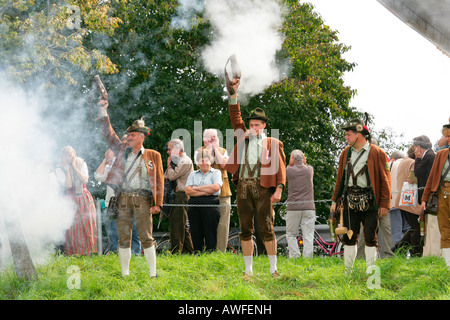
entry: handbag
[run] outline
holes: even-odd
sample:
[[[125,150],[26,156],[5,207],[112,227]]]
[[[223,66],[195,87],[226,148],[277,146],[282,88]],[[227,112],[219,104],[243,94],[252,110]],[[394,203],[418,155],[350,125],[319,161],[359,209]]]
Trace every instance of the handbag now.
[[[426,207],[424,211],[425,214],[428,214],[437,215],[438,199],[438,193],[436,192],[432,192],[430,195],[429,201],[427,202]]]
[[[108,206],[106,213],[106,218],[114,220],[117,218],[118,213],[119,209],[118,200],[118,195],[115,195],[110,198]]]
[[[417,206],[418,200],[418,187],[416,183],[412,184],[408,182],[404,182],[402,187],[401,194],[399,201],[399,206]]]
[[[442,184],[444,179],[447,175],[450,169],[450,152],[449,155],[449,159],[448,157],[449,165],[449,166],[446,171],[441,177],[437,191],[434,191],[430,193],[430,197],[428,203],[427,201],[426,207],[424,211],[425,214],[428,214],[437,215],[438,203],[438,192]]]

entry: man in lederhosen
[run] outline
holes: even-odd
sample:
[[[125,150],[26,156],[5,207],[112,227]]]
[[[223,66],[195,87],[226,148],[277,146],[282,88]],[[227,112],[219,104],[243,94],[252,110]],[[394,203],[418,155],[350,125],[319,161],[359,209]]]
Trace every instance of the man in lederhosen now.
[[[106,179],[105,183],[118,192],[119,211],[117,217],[117,225],[119,241],[119,258],[123,277],[128,275],[131,256],[131,244],[133,217],[134,217],[146,260],[150,270],[150,277],[156,277],[156,259],[155,242],[152,235],[153,229],[153,214],[159,214],[163,205],[164,187],[164,175],[160,153],[151,149],[145,149],[143,145],[145,137],[151,132],[142,119],[134,121],[132,125],[127,128],[128,135],[127,144],[121,141],[111,126],[109,117],[107,113],[108,103],[105,99],[98,103],[102,106],[100,122],[103,134],[109,147],[116,155],[116,159]]]
[[[227,162],[225,169],[234,175],[239,175],[236,199],[241,232],[240,236],[244,258],[246,276],[251,276],[253,272],[252,264],[253,246],[252,236],[255,228],[254,219],[258,219],[258,224],[262,234],[270,265],[270,272],[273,277],[278,277],[277,264],[277,247],[273,224],[274,217],[273,210],[273,203],[281,201],[281,194],[286,182],[286,161],[282,142],[277,139],[265,136],[264,131],[268,119],[261,108],[256,108],[247,119],[250,130],[247,129],[241,116],[240,105],[237,99],[237,95],[240,79],[236,78],[232,79],[233,90],[230,94],[229,109],[230,118],[237,137],[237,142],[231,155]]]
[[[357,252],[357,240],[360,230],[361,222],[364,228],[366,266],[372,266],[376,260],[378,242],[377,235],[379,218],[387,215],[390,207],[391,191],[391,178],[388,164],[389,160],[385,152],[377,146],[369,143],[370,139],[370,134],[368,129],[361,120],[355,119],[342,129],[346,131],[346,138],[348,145],[340,155],[338,171],[330,212],[335,212],[337,199],[342,199],[343,209],[344,225],[349,231],[343,236],[344,248],[344,264],[347,271],[352,269]]]

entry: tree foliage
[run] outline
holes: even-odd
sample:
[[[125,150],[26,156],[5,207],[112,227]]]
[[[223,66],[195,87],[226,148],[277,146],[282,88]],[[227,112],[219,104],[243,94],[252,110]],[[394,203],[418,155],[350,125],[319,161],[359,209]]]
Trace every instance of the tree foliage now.
[[[62,80],[74,86],[81,79],[83,74],[96,70],[105,74],[117,73],[118,69],[107,57],[94,47],[88,48],[84,45],[84,40],[89,33],[105,33],[111,35],[121,22],[118,18],[109,16],[110,6],[97,0],[74,0],[70,2],[34,0],[0,0],[0,59],[8,74],[23,83],[36,81],[48,87],[53,87]]]
[[[135,120],[145,115],[147,124],[151,129],[151,136],[145,141],[146,147],[158,150],[166,158],[166,144],[174,132],[186,132],[190,135],[184,138],[191,151],[201,143],[201,137],[194,135],[194,128],[216,128],[224,133],[231,128],[222,77],[209,73],[202,64],[199,53],[214,37],[213,29],[201,11],[195,16],[196,24],[189,31],[172,28],[171,21],[179,4],[177,0],[116,0],[112,1],[74,0],[63,4],[56,2],[49,7],[47,1],[0,0],[1,9],[0,14],[0,57],[9,74],[20,82],[41,81],[49,88],[51,95],[67,94],[67,84],[72,85],[71,96],[78,95],[78,99],[59,106],[59,114],[66,117],[73,113],[74,104],[84,104],[80,108],[89,113],[89,89],[93,74],[100,73],[109,93],[111,122],[119,135]],[[336,160],[345,143],[340,127],[350,119],[364,116],[349,104],[356,91],[344,84],[343,75],[353,70],[355,64],[344,59],[343,54],[351,48],[339,42],[338,32],[326,25],[310,4],[291,0],[281,0],[286,9],[282,30],[285,38],[282,49],[277,55],[277,62],[281,64],[289,61],[290,68],[285,78],[266,89],[263,93],[251,97],[242,107],[244,116],[256,107],[262,107],[269,116],[268,130],[279,129],[279,139],[284,143],[287,159],[293,149],[301,149],[315,170],[315,196],[317,200],[330,200],[336,169]],[[95,170],[106,149],[98,141],[90,145],[90,171]],[[92,135],[101,135],[95,123],[86,116],[83,139],[92,140]],[[75,30],[68,27],[68,19],[74,18],[69,5],[75,5],[80,9],[81,27]],[[317,204],[319,216],[326,215],[329,203],[325,201]]]

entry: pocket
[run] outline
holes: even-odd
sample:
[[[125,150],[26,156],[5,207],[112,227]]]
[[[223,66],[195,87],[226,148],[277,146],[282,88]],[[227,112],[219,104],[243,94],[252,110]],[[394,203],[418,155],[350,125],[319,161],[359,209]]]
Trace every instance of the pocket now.
[[[143,199],[145,199],[141,196],[134,196],[133,199],[133,204],[134,208],[137,208],[135,209],[141,208],[143,204]]]
[[[123,196],[119,196],[118,201],[118,205],[120,210],[122,210],[126,209],[127,205],[126,206],[127,198],[128,197]]]

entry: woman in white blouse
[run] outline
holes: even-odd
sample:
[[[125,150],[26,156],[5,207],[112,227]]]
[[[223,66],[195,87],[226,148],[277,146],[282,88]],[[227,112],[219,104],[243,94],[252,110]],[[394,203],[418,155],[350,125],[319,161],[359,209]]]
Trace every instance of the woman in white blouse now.
[[[96,208],[92,196],[86,187],[89,177],[87,165],[83,159],[77,156],[75,151],[71,146],[67,146],[62,149],[61,156],[56,172],[57,181],[64,189],[67,196],[71,197],[75,205],[73,222],[70,228],[66,232],[65,254],[70,255],[76,254],[80,255],[88,255],[97,252],[97,248],[96,239],[97,235],[96,218]]]
[[[196,162],[200,169],[196,171],[191,172],[187,179],[185,192],[190,198],[188,203],[190,206],[188,211],[188,215],[194,249],[195,252],[208,251],[215,251],[217,243],[217,228],[220,217],[219,203],[220,205],[219,197],[222,184],[222,175],[221,171],[211,167],[212,159],[211,152],[207,149],[203,149],[196,154]],[[192,205],[207,205],[196,207]]]

